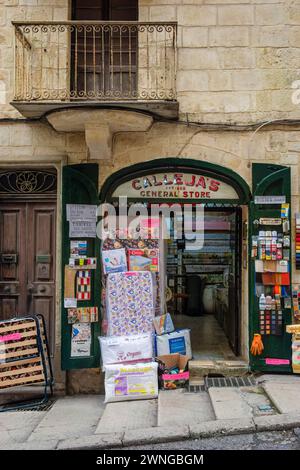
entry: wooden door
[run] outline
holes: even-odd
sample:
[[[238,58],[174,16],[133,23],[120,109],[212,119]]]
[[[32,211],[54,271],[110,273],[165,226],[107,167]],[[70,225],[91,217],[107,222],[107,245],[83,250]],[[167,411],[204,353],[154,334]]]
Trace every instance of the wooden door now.
[[[54,351],[55,311],[55,252],[56,208],[54,202],[45,202],[37,203],[27,203],[27,263],[27,290],[28,312],[32,314],[42,314],[44,317],[49,338],[50,351]]]
[[[0,203],[0,304],[0,320],[28,314],[42,314],[45,318],[51,354],[54,353],[55,309],[55,254],[56,206],[55,202],[29,202]]]
[[[20,313],[26,313],[26,304],[27,300],[26,295],[26,237],[24,237],[24,229],[26,226],[26,204],[22,203],[13,203],[11,204],[1,204],[0,207],[0,320],[5,320],[13,317]]]

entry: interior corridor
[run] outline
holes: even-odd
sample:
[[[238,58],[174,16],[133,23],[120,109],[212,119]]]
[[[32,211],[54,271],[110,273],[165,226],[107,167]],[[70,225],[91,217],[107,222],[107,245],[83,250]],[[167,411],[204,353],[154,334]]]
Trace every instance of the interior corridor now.
[[[206,315],[195,317],[177,314],[173,316],[175,328],[190,328],[193,357],[194,360],[237,360],[237,359],[230,346],[224,331],[217,321],[214,315]]]

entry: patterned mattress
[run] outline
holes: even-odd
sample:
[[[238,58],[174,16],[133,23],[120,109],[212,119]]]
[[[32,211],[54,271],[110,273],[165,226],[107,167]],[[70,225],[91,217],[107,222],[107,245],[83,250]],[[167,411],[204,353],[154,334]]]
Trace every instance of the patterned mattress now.
[[[154,307],[154,282],[153,284],[154,275],[150,272],[140,271],[138,272],[132,272],[112,273],[108,275],[107,282],[107,306],[108,336],[114,336],[131,335],[153,331]]]

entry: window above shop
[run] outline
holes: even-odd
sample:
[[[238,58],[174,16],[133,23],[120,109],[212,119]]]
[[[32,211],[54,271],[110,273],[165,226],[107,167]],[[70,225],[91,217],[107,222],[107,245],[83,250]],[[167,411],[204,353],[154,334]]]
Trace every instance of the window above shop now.
[[[146,111],[162,116],[176,118],[178,111],[175,86],[176,68],[176,22],[138,22],[138,0],[73,0],[72,5],[72,20],[63,22],[14,22],[16,43],[15,54],[15,96],[12,103],[25,117],[39,117],[50,111],[68,107],[76,107],[86,105],[94,107],[101,106],[111,107],[115,106]]]

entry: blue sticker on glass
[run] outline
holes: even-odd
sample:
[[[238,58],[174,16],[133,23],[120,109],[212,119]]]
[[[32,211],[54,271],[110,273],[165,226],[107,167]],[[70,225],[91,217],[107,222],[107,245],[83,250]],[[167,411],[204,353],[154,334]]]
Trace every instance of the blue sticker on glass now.
[[[186,353],[186,347],[185,340],[184,336],[176,338],[170,339],[169,340],[169,349],[171,354],[175,353],[179,353],[183,355],[187,354]]]

